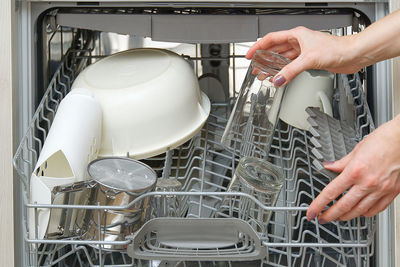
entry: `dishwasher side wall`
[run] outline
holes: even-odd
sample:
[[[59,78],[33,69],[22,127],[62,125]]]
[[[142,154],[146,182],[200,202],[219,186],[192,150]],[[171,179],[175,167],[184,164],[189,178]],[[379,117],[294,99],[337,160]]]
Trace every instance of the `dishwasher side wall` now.
[[[13,28],[15,27],[14,6],[15,1],[9,0],[0,1],[0,31],[3,37],[0,43],[0,110],[0,185],[0,208],[1,212],[0,221],[0,250],[2,254],[0,258],[0,266],[14,266],[14,240],[13,199],[13,169],[12,165],[13,149],[13,129],[12,125],[13,107],[12,103],[14,82],[13,79],[13,37]]]

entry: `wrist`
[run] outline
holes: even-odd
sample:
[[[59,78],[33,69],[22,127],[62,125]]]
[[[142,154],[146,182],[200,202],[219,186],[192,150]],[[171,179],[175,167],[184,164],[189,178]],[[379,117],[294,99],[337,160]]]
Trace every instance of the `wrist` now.
[[[369,50],[364,41],[363,40],[363,36],[359,33],[360,34],[349,35],[351,36],[346,36],[347,40],[347,52],[349,55],[350,60],[350,64],[354,66],[355,72],[365,67],[375,63],[372,56],[370,55],[369,54]]]

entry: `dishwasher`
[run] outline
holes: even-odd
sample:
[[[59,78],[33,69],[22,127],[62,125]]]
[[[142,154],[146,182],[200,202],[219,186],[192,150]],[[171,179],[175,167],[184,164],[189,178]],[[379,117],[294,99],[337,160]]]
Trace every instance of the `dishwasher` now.
[[[244,56],[251,44],[269,32],[291,28],[300,25],[338,35],[356,34],[377,19],[387,14],[387,3],[379,1],[177,1],[37,1],[17,1],[17,11],[19,15],[19,57],[21,86],[18,90],[19,145],[14,157],[16,180],[20,186],[20,204],[17,208],[20,227],[20,253],[21,266],[325,266],[392,266],[391,241],[391,216],[388,210],[372,218],[359,217],[351,220],[319,224],[317,220],[308,221],[305,214],[310,203],[333,178],[313,164],[317,157],[312,134],[279,121],[275,131],[268,160],[282,169],[285,180],[275,206],[269,208],[247,194],[226,191],[240,159],[222,147],[220,140],[249,64]],[[37,214],[39,209],[64,210],[92,209],[96,213],[108,208],[69,203],[47,204],[30,203],[30,178],[60,102],[70,90],[75,78],[89,65],[115,52],[142,47],[157,47],[173,51],[190,63],[200,82],[206,80],[204,88],[211,100],[211,112],[205,125],[195,136],[182,145],[157,156],[141,160],[154,170],[159,178],[175,179],[181,183],[181,190],[145,193],[153,207],[150,216],[152,220],[132,235],[127,235],[125,240],[111,241],[100,237],[86,240],[75,237],[61,238],[38,237],[29,233],[29,213]],[[375,129],[375,125],[390,119],[389,84],[385,81],[389,76],[388,64],[383,62],[349,75],[335,74],[334,117],[343,120],[343,101],[352,112],[349,121],[354,127],[354,138],[360,140]],[[266,228],[262,233],[253,231],[249,223],[237,219],[237,212],[223,213],[219,206],[226,196],[250,200],[257,207],[271,212],[269,223],[257,222]],[[170,237],[174,241],[166,244],[157,240]],[[114,246],[123,246],[123,250],[106,249]],[[217,245],[227,240],[232,243],[228,246]],[[133,203],[110,209],[121,210]],[[227,209],[234,210],[233,204]]]

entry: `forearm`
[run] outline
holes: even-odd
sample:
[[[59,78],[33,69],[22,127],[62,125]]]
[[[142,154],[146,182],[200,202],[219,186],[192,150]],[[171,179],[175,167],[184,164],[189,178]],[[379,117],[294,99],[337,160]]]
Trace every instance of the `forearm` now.
[[[400,10],[398,10],[372,24],[363,31],[353,36],[351,40],[352,44],[350,53],[354,53],[354,58],[358,61],[359,67],[364,67],[389,58],[395,57],[400,55]]]

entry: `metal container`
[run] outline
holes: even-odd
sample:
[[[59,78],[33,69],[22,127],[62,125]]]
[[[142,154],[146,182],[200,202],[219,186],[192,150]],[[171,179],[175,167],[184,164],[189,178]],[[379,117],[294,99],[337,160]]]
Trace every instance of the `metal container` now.
[[[80,235],[84,222],[83,212],[87,210],[69,209],[51,209],[49,222],[49,226],[47,230],[47,238],[56,239]],[[54,187],[52,191],[52,203],[68,205],[78,204],[81,205],[87,205],[91,204],[91,196],[97,184],[92,180],[88,181],[83,181],[61,186]]]
[[[93,161],[88,165],[88,172],[90,176],[96,184],[90,197],[92,205],[113,206],[124,206],[130,203],[139,196],[153,190],[155,186],[157,178],[156,173],[147,165],[139,161],[127,158],[109,157],[111,158],[104,158]],[[148,220],[150,214],[149,207],[149,198],[144,198],[127,209],[119,210],[85,210],[85,214],[77,217],[84,218],[83,223],[81,228],[84,232],[81,238],[87,240],[97,240],[114,241],[125,240],[125,236],[130,234],[141,227],[142,224]],[[126,248],[114,245],[112,246],[104,246],[103,249],[112,250],[120,250]]]

